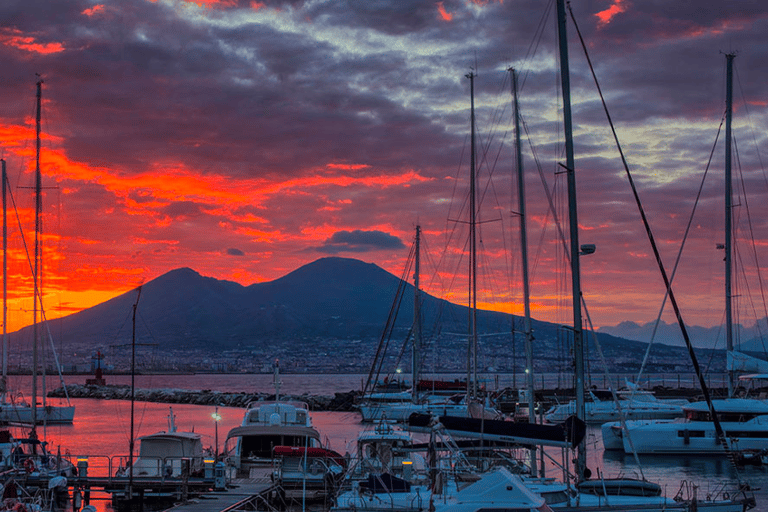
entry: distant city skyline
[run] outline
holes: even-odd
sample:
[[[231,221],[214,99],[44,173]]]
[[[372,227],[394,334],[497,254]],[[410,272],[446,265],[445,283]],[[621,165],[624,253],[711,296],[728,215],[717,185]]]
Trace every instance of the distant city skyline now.
[[[34,233],[33,200],[36,72],[42,77],[43,283],[47,316],[52,318],[94,306],[178,267],[190,267],[203,275],[247,284],[274,280],[324,255],[359,258],[401,276],[417,223],[424,230],[422,284],[430,294],[463,304],[467,293],[466,233],[469,147],[469,71],[476,73],[481,308],[522,314],[509,67],[520,72],[533,317],[542,321],[568,323],[570,276],[538,173],[553,191],[561,224],[567,227],[560,105],[554,3],[537,1],[319,2],[296,0],[118,1],[33,0],[0,4],[0,56],[5,71],[0,86],[0,154],[6,161],[16,211],[9,210],[9,331],[32,323],[32,275],[19,233],[20,223],[30,252]],[[712,159],[674,285],[687,324],[713,326],[723,322],[723,177],[724,53],[735,52],[734,185],[738,269],[734,277],[739,322],[747,326],[766,315],[756,263],[764,262],[768,236],[766,159],[768,128],[767,52],[768,6],[756,0],[727,3],[707,1],[669,6],[643,0],[572,2],[573,15],[583,36],[668,271],[672,271],[711,152]],[[574,26],[568,21],[581,244],[596,244],[597,252],[582,259],[582,285],[590,319],[596,327],[655,320],[665,293]]]

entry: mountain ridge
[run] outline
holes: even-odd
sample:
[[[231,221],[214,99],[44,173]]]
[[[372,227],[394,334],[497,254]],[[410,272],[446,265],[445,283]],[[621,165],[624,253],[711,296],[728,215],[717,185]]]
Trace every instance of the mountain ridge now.
[[[325,257],[298,268],[275,280],[244,286],[234,282],[203,276],[189,268],[174,269],[142,285],[140,298],[137,288],[93,307],[56,320],[57,343],[76,348],[81,354],[130,344],[133,307],[138,297],[136,336],[142,343],[154,345],[171,356],[167,358],[173,364],[183,358],[200,358],[200,365],[211,354],[225,361],[281,355],[295,359],[295,367],[315,367],[321,358],[344,360],[343,368],[356,371],[368,369],[380,339],[389,340],[383,334],[401,280],[376,265],[349,258]],[[434,368],[460,370],[465,367],[467,338],[466,334],[467,308],[422,292],[423,327],[426,344],[424,361]],[[523,370],[523,333],[512,334],[521,319],[509,314],[478,310],[478,329],[481,334],[479,353],[481,367]],[[532,324],[538,353],[547,357],[537,357],[536,366],[548,371],[559,371],[569,368],[569,331],[561,326],[533,319]],[[624,339],[602,332],[597,334],[605,356],[614,371],[633,372],[642,360],[647,343]],[[406,283],[393,327],[387,334],[392,340],[406,340],[412,323],[413,285]],[[651,364],[672,371],[686,364],[687,356],[682,349],[654,344]],[[404,364],[401,350],[389,359],[392,366]],[[13,335],[31,340],[30,326]],[[590,350],[588,356],[597,363],[596,351]]]

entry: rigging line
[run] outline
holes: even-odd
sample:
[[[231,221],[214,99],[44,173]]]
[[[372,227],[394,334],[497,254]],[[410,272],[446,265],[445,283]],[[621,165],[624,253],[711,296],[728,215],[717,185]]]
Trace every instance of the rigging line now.
[[[591,335],[601,361],[603,366],[604,377],[609,384],[611,395],[616,406],[622,429],[627,438],[632,453],[636,464],[640,472],[640,476],[644,482],[646,480],[644,474],[639,458],[639,456],[634,447],[631,436],[627,427],[625,415],[623,414],[621,405],[618,396],[613,388],[610,384],[607,361],[604,356],[601,345],[595,332],[593,324],[587,308],[586,301],[582,293],[580,298],[585,316],[587,321],[588,329]]]
[[[768,188],[768,176],[766,176],[766,171],[762,159],[754,128],[754,124],[751,119],[751,114],[749,110],[749,104],[746,99],[740,78],[738,73],[738,69],[735,69],[736,80],[739,86],[742,98],[742,102],[748,122],[752,136],[757,158],[761,169],[764,181]]]
[[[699,187],[694,203],[682,240],[670,277],[670,283],[673,282],[681,261],[684,248],[693,224],[697,207],[701,198],[705,181],[712,163],[719,138],[725,119],[725,114],[723,114],[716,136],[711,148],[710,153]],[[655,339],[668,298],[669,292],[665,292],[646,350],[637,378],[637,382],[640,382],[650,355],[651,347]]]
[[[749,231],[752,251],[758,279],[758,283],[763,305],[764,317],[768,320],[768,309],[765,292],[764,282],[762,276],[756,244],[755,242],[754,229],[750,212],[745,183],[738,147],[734,137],[734,145],[737,165],[741,182],[743,198],[747,219],[747,224]],[[766,352],[765,342],[759,320],[755,311],[755,326],[757,327],[764,353]],[[745,275],[745,280],[748,287],[748,282]]]
[[[546,28],[553,26],[553,24],[548,21],[555,4],[555,0],[550,0],[547,5],[539,21],[539,23],[535,30],[533,38],[527,49],[523,62],[530,62],[536,54]],[[529,70],[528,66],[524,66],[526,70],[521,80],[520,89],[522,91],[528,76]]]
[[[364,397],[370,385],[373,391],[372,381],[375,379],[377,382],[381,374],[381,369],[392,332],[393,326],[397,316],[397,312],[399,308],[399,302],[402,298],[404,287],[404,281],[401,275],[385,325],[380,338],[376,353],[369,372],[368,378],[362,391]],[[413,243],[408,258],[404,271],[406,273],[415,250],[415,246]]]
[[[546,227],[549,223],[550,209],[546,210],[546,217],[544,220],[543,227],[537,247],[537,252],[533,260],[533,264],[530,270],[531,272],[531,280],[535,282],[535,274],[538,267],[543,249],[543,244],[546,233]],[[543,168],[535,146],[533,144],[526,120],[524,116],[520,116],[520,120],[527,137],[527,138],[535,164],[541,177],[543,175]]]
[[[701,372],[697,358],[679,307],[672,289],[670,281],[663,264],[649,223],[642,207],[637,190],[622,149],[614,126],[598,81],[584,40],[569,4],[568,8],[577,33],[586,57],[599,94],[616,143],[639,210],[660,271],[664,280],[667,290],[695,370],[697,375],[714,424],[718,442],[722,444],[727,454],[731,453],[729,444],[712,403],[708,387]],[[729,456],[729,460],[733,459]]]

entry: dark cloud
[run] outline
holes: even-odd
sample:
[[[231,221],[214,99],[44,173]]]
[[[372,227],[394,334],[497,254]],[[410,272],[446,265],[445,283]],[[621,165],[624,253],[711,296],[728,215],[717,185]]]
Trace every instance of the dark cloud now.
[[[314,249],[318,252],[329,254],[336,254],[344,252],[361,253],[384,249],[388,250],[405,248],[403,242],[397,237],[390,234],[375,230],[371,231],[355,230],[353,231],[339,231],[335,233],[327,240],[323,246]]]
[[[235,248],[228,248],[226,251],[227,255],[234,256],[244,256],[245,254],[242,250]]]
[[[167,254],[197,255],[200,265],[210,265],[226,246],[250,256],[242,274],[273,278],[306,262],[309,252],[335,253],[401,249],[417,218],[428,235],[443,234],[461,249],[462,224],[445,221],[466,218],[469,82],[464,76],[471,67],[476,71],[477,126],[482,149],[479,171],[481,216],[484,247],[504,246],[513,187],[508,66],[521,70],[521,105],[530,141],[524,142],[531,228],[554,233],[536,167],[553,188],[562,191],[562,129],[553,13],[549,3],[444,0],[445,20],[436,2],[382,0],[321,2],[268,0],[257,10],[246,0],[211,7],[133,0],[109,3],[89,17],[90,1],[12,0],[0,3],[0,67],[5,71],[0,86],[0,124],[25,125],[33,118],[35,72],[44,75],[44,133],[65,159],[94,172],[79,174],[58,161],[45,175],[60,182],[67,219],[62,228],[71,250],[82,249],[77,261],[141,252],[154,276],[177,262]],[[724,51],[738,50],[736,80],[740,175],[745,179],[744,190],[764,190],[761,155],[746,150],[747,141],[765,149],[768,118],[766,108],[768,8],[763,1],[670,3],[657,0],[624,2],[626,9],[602,25],[596,15],[611,2],[579,1],[572,6],[655,233],[663,242],[664,261],[674,262],[724,107]],[[649,249],[591,76],[571,23],[569,27],[580,224],[586,229],[581,241],[598,245],[598,252],[584,260],[585,283],[602,291],[620,280],[625,287],[645,290],[657,282],[652,267],[639,260]],[[694,268],[704,268],[719,227],[721,193],[713,170],[697,212],[697,237],[690,242]],[[545,282],[556,272],[553,243],[541,243],[538,278]],[[346,227],[313,251],[300,251],[331,226]],[[254,198],[233,205],[224,189],[245,187]],[[163,196],[155,190],[177,178],[195,181]],[[676,278],[688,291],[701,288],[697,271]],[[634,320],[648,321],[651,301],[646,295]],[[128,180],[165,174],[166,179],[133,186]],[[610,301],[602,298],[597,320],[611,315]],[[48,54],[24,46],[29,41],[54,50]],[[388,233],[364,230],[366,226],[387,226]],[[204,190],[208,181],[217,185],[214,192]],[[393,257],[380,263],[398,267]],[[768,219],[762,210],[752,217]],[[722,149],[713,158],[722,163]]]

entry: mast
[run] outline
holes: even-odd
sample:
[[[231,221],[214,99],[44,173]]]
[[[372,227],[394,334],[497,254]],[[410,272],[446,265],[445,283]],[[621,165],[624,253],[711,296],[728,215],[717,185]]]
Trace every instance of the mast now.
[[[584,421],[585,415],[584,376],[584,357],[581,300],[580,267],[579,260],[580,249],[579,245],[574,153],[570,90],[570,80],[567,41],[565,0],[557,0],[558,35],[560,55],[560,68],[563,105],[563,113],[566,159],[565,168],[567,175],[569,214],[570,259],[572,283],[573,334],[574,364],[574,370],[575,374],[574,387],[576,406],[576,416]],[[576,466],[577,477],[579,481],[585,478],[586,462],[586,456],[583,443],[579,445]]]
[[[131,393],[130,426],[129,453],[129,460],[128,464],[129,472],[129,486],[128,490],[130,499],[132,499],[133,469],[134,437],[134,428],[135,388],[136,332],[136,312],[142,289],[142,286],[139,286],[136,300],[133,306],[132,323],[132,339],[131,348],[132,352],[131,363]]]
[[[2,379],[0,382],[0,390],[2,394],[0,398],[0,403],[6,404],[7,380],[8,346],[7,329],[7,178],[6,163],[4,159],[0,159],[2,167],[2,196],[3,218],[3,315],[2,362]]]
[[[415,403],[418,397],[418,386],[420,367],[421,337],[422,333],[421,314],[420,310],[421,304],[420,279],[420,238],[421,230],[420,225],[416,225],[415,244],[414,279],[414,316],[413,335],[412,358],[412,401]]]
[[[529,423],[534,424],[536,420],[534,406],[533,348],[532,347],[533,339],[531,323],[530,300],[530,292],[528,268],[527,233],[526,206],[523,167],[523,158],[521,148],[520,115],[519,110],[517,75],[514,68],[510,68],[512,90],[514,105],[515,141],[518,193],[518,208],[522,274],[523,278],[525,350],[526,363],[525,372],[528,399]],[[534,478],[537,474],[536,449],[533,445],[530,450],[531,466],[531,472]]]
[[[733,60],[736,54],[727,54],[726,122],[725,139],[725,256],[725,301],[727,350],[730,355],[733,350],[732,299],[732,173],[731,167],[732,111],[732,102]],[[731,366],[728,370],[728,397],[733,396],[735,385],[735,371]]]
[[[470,121],[471,125],[471,154],[470,177],[470,247],[468,304],[469,308],[468,331],[467,366],[467,399],[475,398],[477,394],[477,384],[476,380],[477,372],[477,291],[476,276],[477,272],[476,253],[476,150],[474,92],[474,83],[475,73],[471,72],[464,76],[470,79],[471,111]]]
[[[32,380],[32,427],[30,438],[36,438],[37,410],[37,382],[38,360],[38,314],[40,254],[41,222],[41,181],[40,160],[41,138],[41,110],[42,80],[38,80],[36,84],[36,150],[35,173],[35,226],[33,283],[33,357]]]

